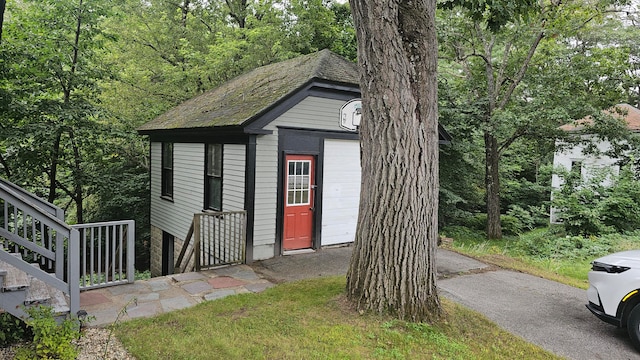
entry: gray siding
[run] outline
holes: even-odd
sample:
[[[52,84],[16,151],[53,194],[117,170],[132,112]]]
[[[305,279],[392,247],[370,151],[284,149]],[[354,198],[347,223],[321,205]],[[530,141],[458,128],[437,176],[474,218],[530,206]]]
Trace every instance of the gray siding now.
[[[254,235],[254,260],[270,258],[274,256],[275,232],[276,227],[278,144],[278,126],[328,130],[342,130],[339,126],[339,110],[345,101],[312,97],[308,97],[268,125],[266,129],[273,130],[273,134],[257,137],[255,212]],[[154,141],[151,145],[151,224],[181,239],[185,237],[194,214],[202,210],[204,198],[204,144],[194,144],[178,143],[174,144],[174,193],[173,202],[160,198],[161,162],[161,143]],[[223,210],[235,211],[244,209],[245,175],[245,145],[227,144],[224,146],[223,173]]]
[[[266,128],[270,130],[275,130],[277,126],[289,126],[313,129],[332,130],[344,131],[339,125],[340,115],[339,111],[346,101],[322,98],[314,97],[308,97],[303,100],[270,124]]]
[[[223,192],[222,196],[223,202],[223,211],[237,211],[244,210],[245,175],[245,154],[246,146],[239,144],[225,144],[223,147]]]
[[[194,213],[202,211],[204,198],[204,144],[174,143],[174,187],[173,202],[161,198],[161,143],[155,141],[151,146],[151,224],[179,238],[184,239],[192,221]]]
[[[278,126],[286,126],[302,128],[329,130],[344,130],[339,127],[339,109],[346,101],[312,97],[308,97],[302,101],[268,125],[266,129],[274,131],[272,135],[259,136],[257,140],[255,213],[254,236],[254,259],[258,260],[273,257],[274,253],[276,218],[276,206],[277,202],[276,195],[277,187],[278,141]]]
[[[185,238],[194,214],[202,211],[204,203],[205,144],[174,143],[174,191],[173,202],[161,198],[161,143],[155,141],[151,146],[151,224],[181,239]],[[233,144],[226,144],[223,148],[223,211],[235,211],[244,210],[245,145]]]

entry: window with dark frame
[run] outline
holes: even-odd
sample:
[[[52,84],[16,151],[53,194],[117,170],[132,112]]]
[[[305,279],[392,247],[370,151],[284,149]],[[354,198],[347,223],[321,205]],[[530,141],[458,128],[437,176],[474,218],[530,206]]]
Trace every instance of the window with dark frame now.
[[[161,191],[161,196],[171,198],[173,197],[173,143],[164,142],[162,145],[162,163],[161,184],[162,182]]]
[[[220,211],[222,210],[222,154],[223,148],[221,144],[208,144],[206,151],[206,167],[205,200],[205,209]]]
[[[577,179],[582,179],[582,175],[583,161],[581,160],[573,160],[572,159],[571,164],[570,172],[574,174],[579,178]]]

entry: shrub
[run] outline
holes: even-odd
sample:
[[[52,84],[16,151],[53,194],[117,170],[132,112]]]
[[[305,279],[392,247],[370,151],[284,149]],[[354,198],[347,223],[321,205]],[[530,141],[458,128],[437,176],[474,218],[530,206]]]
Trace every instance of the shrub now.
[[[462,225],[474,230],[485,231],[487,223],[487,213],[476,213],[462,220]]]
[[[33,342],[28,346],[20,348],[16,353],[15,360],[43,359],[52,359],[71,360],[76,359],[78,352],[77,348],[73,344],[73,340],[79,338],[80,334],[79,322],[68,318],[58,323],[51,307],[44,306],[30,307],[25,310],[30,317],[24,321],[31,330],[33,334]]]
[[[608,236],[599,238],[592,236],[588,237],[580,236],[558,236],[556,230],[552,229],[541,229],[521,235],[518,240],[513,245],[514,250],[524,255],[542,259],[589,259],[607,254],[611,252],[616,241],[614,237]]]
[[[555,192],[553,204],[560,212],[559,216],[568,234],[587,236],[630,231],[640,228],[640,181],[636,180],[633,173],[627,165],[621,169],[619,177],[604,171],[596,173],[587,180],[583,180],[579,175],[571,173],[565,173],[561,175],[565,180],[559,191]]]
[[[32,339],[32,334],[24,321],[8,313],[0,313],[0,347],[5,347],[24,341]]]
[[[477,241],[482,241],[486,239],[486,235],[484,232],[472,229],[462,226],[448,226],[441,229],[440,234],[443,236],[453,238],[460,241],[468,240]]]
[[[501,223],[502,231],[504,235],[518,235],[522,233],[525,227],[521,221],[517,217],[509,215],[501,215],[500,218]]]

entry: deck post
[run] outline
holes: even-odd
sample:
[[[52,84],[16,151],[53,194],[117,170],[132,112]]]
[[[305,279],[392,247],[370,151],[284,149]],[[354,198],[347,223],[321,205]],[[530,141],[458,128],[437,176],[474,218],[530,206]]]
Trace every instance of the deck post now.
[[[194,217],[194,262],[195,271],[198,272],[201,270],[201,214],[195,214]]]
[[[135,223],[132,219],[127,222],[127,251],[126,255],[127,267],[127,279],[129,283],[133,283],[135,280],[135,269],[134,265],[135,261]]]
[[[80,240],[79,231],[72,227],[69,234],[68,255],[68,275],[67,282],[69,286],[69,292],[70,304],[69,306],[71,315],[76,316],[80,308]]]

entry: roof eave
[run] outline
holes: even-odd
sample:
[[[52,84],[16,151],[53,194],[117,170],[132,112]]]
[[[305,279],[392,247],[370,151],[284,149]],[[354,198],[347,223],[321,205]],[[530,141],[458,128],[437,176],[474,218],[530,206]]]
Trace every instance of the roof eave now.
[[[360,96],[360,90],[358,85],[350,83],[339,82],[318,78],[313,78],[279,99],[269,106],[243,122],[241,126],[244,128],[246,133],[261,133],[268,124],[308,96],[314,96],[344,100],[346,101]]]
[[[254,133],[245,132],[243,127],[239,126],[225,126],[223,127],[209,127],[187,128],[156,129],[150,130],[138,130],[138,134],[149,136],[151,142],[167,142],[208,143],[246,143],[247,139]]]

